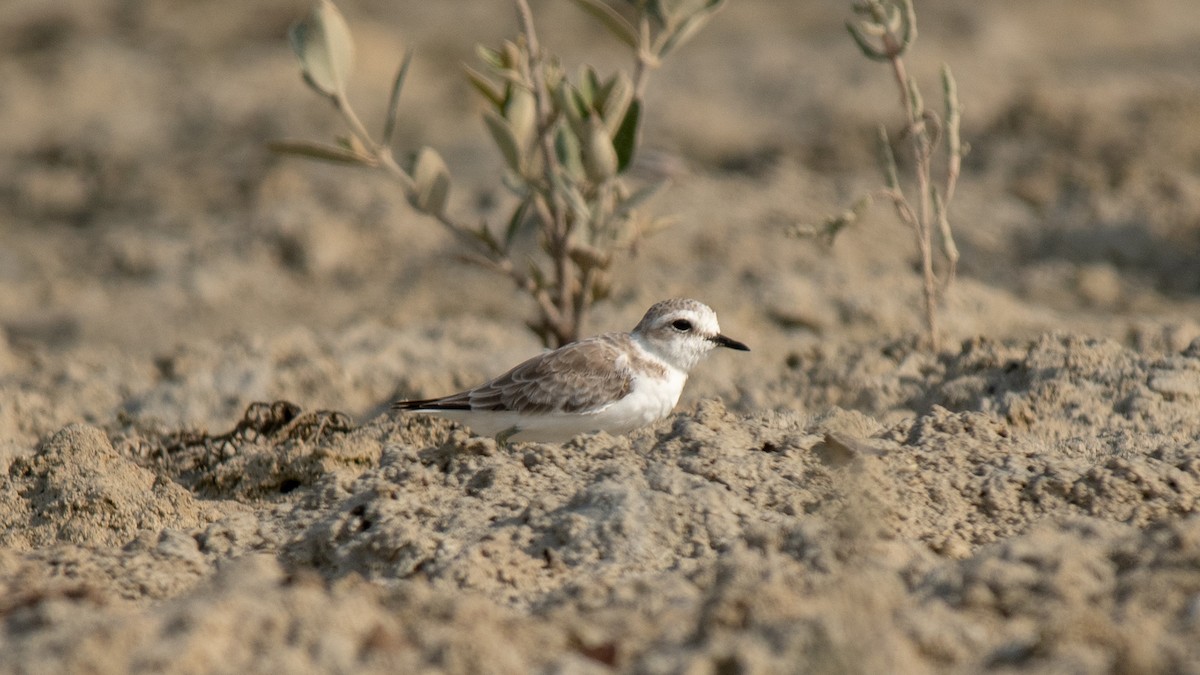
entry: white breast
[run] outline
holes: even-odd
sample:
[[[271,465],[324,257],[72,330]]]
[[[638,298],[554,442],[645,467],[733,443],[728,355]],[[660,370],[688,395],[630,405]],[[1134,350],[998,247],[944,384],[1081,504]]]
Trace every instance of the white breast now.
[[[591,416],[597,428],[616,434],[625,433],[647,425],[665,417],[674,409],[681,395],[687,376],[685,372],[668,366],[665,377],[635,377],[630,393],[619,401]]]

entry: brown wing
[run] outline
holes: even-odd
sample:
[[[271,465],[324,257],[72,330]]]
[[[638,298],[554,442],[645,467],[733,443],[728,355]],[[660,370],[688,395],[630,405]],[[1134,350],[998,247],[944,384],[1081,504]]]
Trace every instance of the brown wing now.
[[[629,336],[619,334],[610,334],[579,341],[529,359],[500,376],[474,389],[440,399],[400,402],[393,407],[410,410],[481,410],[500,411],[519,410],[526,413],[585,412],[598,409],[629,394],[632,384],[632,376],[624,348]]]

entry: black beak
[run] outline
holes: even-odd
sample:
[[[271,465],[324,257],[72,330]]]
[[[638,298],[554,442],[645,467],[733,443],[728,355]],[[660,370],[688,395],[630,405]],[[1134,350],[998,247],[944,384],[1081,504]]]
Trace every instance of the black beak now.
[[[709,340],[719,346],[741,351],[750,351],[749,347],[742,343],[727,337],[721,334],[717,334],[710,337]]]

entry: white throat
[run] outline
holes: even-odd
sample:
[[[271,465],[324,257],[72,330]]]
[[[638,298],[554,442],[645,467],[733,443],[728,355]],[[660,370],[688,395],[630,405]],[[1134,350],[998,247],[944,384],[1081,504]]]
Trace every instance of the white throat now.
[[[633,334],[633,340],[646,354],[650,358],[660,363],[669,369],[681,372],[685,376],[695,367],[711,347],[702,340],[689,337],[666,340],[655,340],[639,334]]]

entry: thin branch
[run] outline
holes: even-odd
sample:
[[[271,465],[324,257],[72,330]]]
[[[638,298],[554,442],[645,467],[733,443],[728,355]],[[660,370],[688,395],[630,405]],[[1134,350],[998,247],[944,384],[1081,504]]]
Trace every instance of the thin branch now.
[[[542,156],[547,192],[547,203],[552,219],[551,256],[554,260],[560,307],[566,307],[569,279],[566,267],[567,260],[566,251],[571,225],[566,213],[566,209],[554,186],[556,177],[561,170],[555,150],[552,135],[553,125],[551,105],[546,83],[544,63],[530,8],[527,0],[515,0],[521,31],[526,38],[528,51],[528,63],[522,64],[532,85],[538,121],[538,143]]]
[[[339,91],[331,97],[334,106],[343,117],[349,126],[351,131],[358,140],[374,154],[378,154],[379,146],[372,138],[350,104],[344,92]]]
[[[638,46],[635,56],[634,76],[633,80],[635,96],[639,100],[643,98],[648,81],[650,71],[661,64],[656,55],[661,47],[662,39],[652,41],[651,34],[650,19],[648,15],[643,14],[639,21],[639,33]]]

